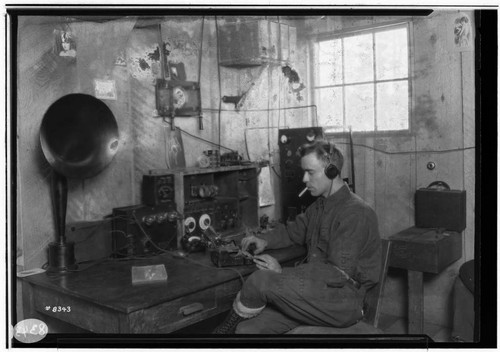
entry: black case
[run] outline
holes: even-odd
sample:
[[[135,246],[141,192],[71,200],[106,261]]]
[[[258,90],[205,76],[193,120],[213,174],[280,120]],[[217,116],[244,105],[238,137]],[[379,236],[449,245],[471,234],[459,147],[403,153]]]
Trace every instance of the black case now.
[[[451,190],[447,184],[441,181],[431,183],[428,188],[422,188],[417,190],[415,196],[415,226],[421,228],[445,228],[446,230],[460,232],[464,230],[466,226],[466,191],[460,190]],[[435,185],[443,185],[446,189],[435,189],[429,188]]]

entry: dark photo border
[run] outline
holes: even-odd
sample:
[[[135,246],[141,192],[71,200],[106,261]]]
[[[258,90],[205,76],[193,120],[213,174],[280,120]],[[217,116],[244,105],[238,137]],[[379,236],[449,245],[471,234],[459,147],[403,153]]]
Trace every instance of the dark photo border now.
[[[42,341],[32,344],[23,344],[14,339],[9,342],[16,319],[16,305],[23,303],[16,300],[16,229],[17,215],[16,211],[17,167],[17,108],[17,32],[18,16],[100,16],[104,18],[132,15],[144,16],[181,15],[197,16],[252,15],[272,16],[277,15],[360,15],[427,15],[433,8],[446,10],[446,7],[417,6],[365,8],[325,6],[246,6],[191,5],[189,9],[184,5],[171,5],[167,8],[155,5],[124,6],[117,8],[102,5],[83,7],[76,5],[58,6],[40,5],[36,6],[6,5],[6,12],[9,20],[6,38],[10,48],[10,66],[4,65],[10,80],[10,86],[6,86],[10,98],[7,102],[11,113],[6,116],[10,129],[5,132],[10,135],[11,145],[6,145],[6,153],[13,163],[5,169],[11,180],[5,189],[10,195],[11,202],[5,205],[10,209],[9,228],[6,224],[7,235],[11,238],[10,248],[6,237],[5,244],[8,249],[5,262],[10,262],[11,272],[6,270],[11,292],[5,303],[11,313],[6,315],[6,325],[7,347],[22,348],[274,348],[291,348],[295,349],[314,348],[482,348],[496,348],[497,344],[497,192],[497,133],[498,129],[497,98],[498,39],[497,34],[498,7],[476,9],[475,13],[476,29],[475,49],[476,53],[476,95],[475,99],[476,115],[476,159],[475,259],[479,264],[476,268],[476,292],[482,293],[475,297],[476,318],[475,325],[475,339],[479,342],[469,343],[436,343],[425,336],[398,335],[364,336],[285,335],[275,336],[249,336],[181,335],[177,334],[157,335],[48,334]],[[484,225],[485,233],[481,233]]]

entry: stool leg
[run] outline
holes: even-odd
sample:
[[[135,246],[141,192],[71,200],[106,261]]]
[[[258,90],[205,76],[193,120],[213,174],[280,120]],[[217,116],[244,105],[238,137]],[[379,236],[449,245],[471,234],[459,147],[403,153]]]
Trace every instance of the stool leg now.
[[[408,319],[408,330],[409,334],[422,334],[423,332],[423,273],[416,271],[408,270],[408,285],[409,299],[408,306],[409,304]]]
[[[384,255],[382,265],[380,278],[379,283],[379,289],[377,303],[373,325],[376,328],[378,328],[379,320],[382,308],[382,303],[387,275],[389,265],[391,245],[392,245],[390,241],[384,241],[383,244],[383,251]]]

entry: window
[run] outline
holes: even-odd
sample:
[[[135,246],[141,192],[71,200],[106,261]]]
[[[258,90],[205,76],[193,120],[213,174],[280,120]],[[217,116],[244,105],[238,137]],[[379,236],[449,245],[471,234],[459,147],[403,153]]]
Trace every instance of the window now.
[[[322,39],[314,44],[315,76],[314,96],[318,111],[318,123],[328,132],[356,131],[407,131],[409,127],[409,114],[410,100],[408,23],[354,32]]]

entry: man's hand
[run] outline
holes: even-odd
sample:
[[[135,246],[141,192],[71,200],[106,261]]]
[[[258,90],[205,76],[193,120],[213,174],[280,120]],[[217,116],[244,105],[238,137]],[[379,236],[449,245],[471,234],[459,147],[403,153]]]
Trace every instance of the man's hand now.
[[[273,257],[267,254],[262,254],[264,255],[260,255],[254,256],[253,260],[257,267],[262,270],[270,270],[275,272],[280,273],[282,272],[282,268],[278,261]]]
[[[249,247],[252,243],[255,245],[255,249],[253,254],[258,254],[264,251],[268,243],[265,239],[262,239],[252,235],[251,236],[245,237],[242,239],[241,244],[242,251],[247,251]]]

